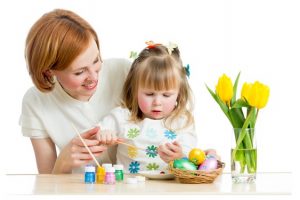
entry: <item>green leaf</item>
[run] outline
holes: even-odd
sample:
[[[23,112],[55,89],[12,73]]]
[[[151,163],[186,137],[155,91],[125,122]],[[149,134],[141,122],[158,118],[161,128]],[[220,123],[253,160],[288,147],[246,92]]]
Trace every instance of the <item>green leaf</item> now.
[[[237,88],[240,75],[241,72],[239,72],[235,80],[235,82],[233,88],[233,96],[231,100],[231,105],[234,105],[236,100],[236,92]]]
[[[241,128],[243,125],[245,121],[245,117],[244,116],[241,108],[233,108],[229,110],[229,115],[231,119],[232,124],[234,128]]]
[[[232,106],[232,108],[238,108],[247,107],[247,108],[251,106],[246,102],[246,101],[242,99],[238,99]]]
[[[246,132],[245,131],[246,127],[247,129],[249,125],[255,116],[252,115],[255,115],[255,110],[256,109],[252,108],[244,123],[242,127],[241,134],[240,134],[238,139],[237,142],[237,146],[239,146],[243,140],[245,136]]]
[[[222,110],[229,120],[231,123],[231,119],[228,112],[229,112],[229,110],[226,104],[221,100],[220,99],[206,84],[206,87],[211,95],[214,99],[219,105]]]

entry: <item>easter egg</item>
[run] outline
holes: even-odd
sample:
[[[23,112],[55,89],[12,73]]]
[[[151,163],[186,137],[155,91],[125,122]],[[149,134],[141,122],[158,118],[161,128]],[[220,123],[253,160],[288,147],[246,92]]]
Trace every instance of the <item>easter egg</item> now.
[[[205,170],[205,171],[217,169],[217,160],[214,158],[212,157],[207,159],[199,166],[198,170]]]
[[[186,157],[181,158],[183,159],[186,160],[190,160]]]
[[[198,148],[196,148],[192,149],[189,153],[189,157],[188,157],[190,161],[194,163],[195,165],[199,165],[206,159],[206,155],[204,151]]]
[[[216,155],[216,150],[212,149],[207,149],[206,151],[206,155]]]
[[[216,155],[208,154],[206,155],[206,159],[208,159],[212,158],[217,159]]]
[[[174,168],[186,170],[196,170],[197,168],[193,163],[188,160],[184,159],[176,159],[175,161],[174,159],[173,166]]]

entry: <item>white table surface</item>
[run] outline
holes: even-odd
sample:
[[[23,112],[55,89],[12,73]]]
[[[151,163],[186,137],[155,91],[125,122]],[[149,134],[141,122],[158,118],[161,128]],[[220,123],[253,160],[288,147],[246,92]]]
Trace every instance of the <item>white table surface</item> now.
[[[44,195],[63,194],[68,194],[75,195],[80,194],[85,195],[89,194],[104,195],[139,195],[143,194],[148,195],[180,195],[184,194],[207,195],[259,195],[263,194],[270,195],[288,195],[292,193],[292,173],[286,172],[273,173],[258,173],[257,176],[256,182],[251,184],[233,184],[229,173],[224,173],[217,178],[213,184],[184,184],[180,183],[175,180],[150,180],[146,179],[145,183],[132,184],[118,183],[114,185],[96,184],[85,184],[83,174],[53,175],[49,174],[43,175],[30,174],[32,175],[18,174],[5,175],[1,182],[7,195],[15,195],[40,194]]]

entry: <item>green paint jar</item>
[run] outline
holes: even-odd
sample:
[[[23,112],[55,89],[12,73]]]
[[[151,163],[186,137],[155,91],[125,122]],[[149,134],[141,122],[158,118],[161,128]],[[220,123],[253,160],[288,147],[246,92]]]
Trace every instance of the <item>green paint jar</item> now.
[[[124,180],[123,165],[121,165],[117,164],[119,165],[114,165],[115,171],[115,175],[117,183],[118,182],[120,182]]]

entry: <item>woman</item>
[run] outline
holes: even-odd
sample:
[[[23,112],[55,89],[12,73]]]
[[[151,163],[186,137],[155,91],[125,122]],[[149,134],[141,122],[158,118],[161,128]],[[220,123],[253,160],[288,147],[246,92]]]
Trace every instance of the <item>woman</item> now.
[[[30,88],[24,95],[20,120],[23,135],[30,137],[35,154],[37,166],[39,173],[69,173],[79,170],[92,159],[72,128],[72,123],[79,131],[92,152],[102,162],[115,162],[115,150],[99,144],[95,136],[99,128],[92,128],[98,121],[114,107],[119,104],[121,91],[126,76],[130,66],[128,60],[114,59],[102,62],[99,47],[99,41],[96,33],[86,21],[76,14],[70,11],[58,9],[43,15],[32,27],[27,37],[26,42],[25,56],[29,72],[35,87]],[[56,145],[60,151],[57,156]]]

